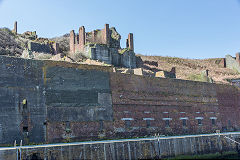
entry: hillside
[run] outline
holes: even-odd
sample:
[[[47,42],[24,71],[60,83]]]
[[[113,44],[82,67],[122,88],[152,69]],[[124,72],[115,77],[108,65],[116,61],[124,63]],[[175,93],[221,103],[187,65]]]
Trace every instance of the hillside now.
[[[21,55],[23,51],[24,50],[20,41],[15,34],[14,34],[7,28],[0,28],[0,55],[9,55],[14,56]]]
[[[220,58],[206,59],[188,59],[173,57],[152,56],[136,55],[142,58],[143,63],[145,61],[144,65],[148,66],[149,68],[155,70],[153,69],[165,70],[170,71],[172,67],[176,67],[176,78],[180,79],[191,80],[197,80],[195,77],[201,73],[203,71],[208,69],[209,71],[209,76],[213,79],[215,83],[229,83],[225,80],[227,79],[240,78],[240,74],[237,72],[233,70],[226,68],[222,68],[219,64],[219,63],[221,59]],[[149,62],[156,62],[158,63],[158,67],[157,67],[153,65],[149,65]],[[147,64],[145,63],[148,62]]]

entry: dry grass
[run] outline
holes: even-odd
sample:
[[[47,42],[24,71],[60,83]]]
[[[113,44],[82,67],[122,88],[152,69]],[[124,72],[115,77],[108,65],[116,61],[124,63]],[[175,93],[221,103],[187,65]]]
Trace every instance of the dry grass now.
[[[228,83],[225,79],[240,78],[240,74],[233,70],[227,68],[223,68],[219,65],[220,59],[221,58],[205,59],[186,59],[174,57],[151,56],[150,56],[137,55],[141,57],[143,61],[154,61],[158,62],[158,67],[155,68],[162,70],[170,71],[172,67],[176,67],[176,77],[179,79],[183,79],[190,80],[191,76],[188,75],[197,75],[201,73],[204,70],[208,69],[209,71],[209,76],[217,83]],[[155,67],[153,66],[152,66],[150,67]]]
[[[69,34],[65,34],[65,35],[58,37],[51,38],[50,40],[54,41],[58,43],[59,43],[59,47],[60,53],[62,53],[66,55],[67,55],[70,49],[70,45],[69,43],[70,39],[70,35]]]
[[[16,40],[16,35],[13,34],[10,29],[6,28],[0,28],[0,55],[9,55],[13,56],[17,55],[21,55],[23,51],[23,46],[22,48],[21,43]]]

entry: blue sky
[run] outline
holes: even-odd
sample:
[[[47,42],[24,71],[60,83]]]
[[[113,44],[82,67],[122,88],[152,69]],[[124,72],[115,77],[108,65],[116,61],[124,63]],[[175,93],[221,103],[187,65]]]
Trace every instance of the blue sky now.
[[[87,31],[103,28],[105,23],[109,23],[110,27],[115,26],[117,30],[122,36],[122,47],[125,47],[125,40],[129,32],[134,33],[134,38],[135,52],[147,55],[154,55],[190,58],[208,58],[223,57],[227,54],[233,55],[240,50],[240,4],[238,0],[117,0],[31,0],[0,0],[0,27],[4,27],[13,28],[14,21],[18,20],[18,28],[20,33],[28,30],[37,32],[40,37],[53,37],[63,35],[73,29],[78,30],[78,27],[84,25]]]

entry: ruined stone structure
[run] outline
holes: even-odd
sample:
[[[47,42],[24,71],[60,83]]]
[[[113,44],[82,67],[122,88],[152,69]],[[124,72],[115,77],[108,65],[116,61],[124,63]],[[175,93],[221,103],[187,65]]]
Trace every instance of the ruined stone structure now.
[[[5,145],[12,144],[16,139],[19,143],[23,139],[23,144],[32,143],[46,143],[100,139],[103,138],[114,138],[152,136],[155,134],[168,135],[212,133],[217,130],[226,131],[240,131],[240,122],[239,118],[240,110],[240,92],[238,88],[234,86],[183,80],[147,77],[129,74],[113,73],[111,67],[101,66],[85,65],[56,61],[42,61],[0,56],[0,66],[1,70],[0,75],[0,110],[2,114],[0,116],[0,144]]]
[[[164,71],[158,71],[155,73],[155,77],[170,78],[176,78],[176,68],[174,67],[173,66],[170,72]]]
[[[13,32],[17,34],[17,21],[15,21],[14,26]]]
[[[225,59],[221,60],[220,64],[223,66],[226,66],[224,67],[228,68],[238,71],[240,74],[240,53],[236,53],[236,57],[232,57],[231,55],[227,55],[226,54]]]
[[[133,40],[133,34],[129,33],[127,41],[126,48],[125,49],[121,49],[120,45],[120,41],[121,37],[114,27],[110,28],[109,29],[109,24],[105,24],[105,25],[104,29],[100,30],[95,30],[91,32],[85,32],[85,27],[83,26],[79,28],[79,34],[75,34],[74,30],[73,29],[70,33],[70,54],[72,57],[76,54],[80,54],[88,58],[102,61],[108,64],[113,64],[114,66],[118,66],[130,68],[135,68],[136,66],[136,59],[134,51]]]
[[[48,40],[49,39],[43,38],[38,38],[36,31],[27,31],[22,34],[18,34],[19,37],[24,38],[27,42],[25,47],[30,51],[32,52],[36,52],[52,54],[58,54],[59,52],[59,44]],[[17,34],[17,20],[14,24],[14,30],[13,28],[12,32]]]

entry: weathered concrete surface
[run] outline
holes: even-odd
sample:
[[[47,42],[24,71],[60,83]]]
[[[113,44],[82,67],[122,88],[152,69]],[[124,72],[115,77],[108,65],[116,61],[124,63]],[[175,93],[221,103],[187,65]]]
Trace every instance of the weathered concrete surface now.
[[[16,58],[12,58],[0,56],[0,144],[13,144],[15,140],[20,141],[21,139],[24,140],[23,126],[24,119],[28,119],[28,128],[29,132],[28,137],[30,143],[39,143],[45,141],[45,127],[43,124],[46,118],[46,114],[45,101],[43,92],[44,88],[42,78],[42,62]],[[24,117],[23,112],[23,107],[22,103],[23,99],[27,99],[27,117]]]
[[[240,136],[240,132],[232,132],[230,133],[223,133],[219,135],[214,134],[202,135],[177,136],[173,137],[146,138],[140,139],[111,140],[105,141],[80,142],[76,143],[54,144],[34,146],[26,146],[14,148],[0,148],[0,159],[9,160],[16,159],[17,153],[17,149],[20,149],[22,159],[29,159],[36,158],[41,159],[58,160],[65,159],[63,160],[82,159],[117,159],[156,159],[174,157],[180,155],[197,155],[220,152],[232,151],[236,151],[236,144],[231,140],[237,140]],[[17,155],[21,155],[19,151]]]
[[[51,124],[72,123],[94,121],[98,126],[100,121],[113,121],[112,110],[112,103],[109,82],[109,75],[108,71],[113,70],[109,67],[105,67],[71,64],[71,63],[48,61],[38,61],[0,56],[0,112],[0,144],[3,145],[13,144],[16,139],[18,142],[22,139],[24,144],[29,143],[40,143],[48,141],[54,141],[54,139],[62,139],[53,134],[52,130],[55,131],[57,127],[48,129]],[[61,131],[63,135],[66,131],[71,132],[71,124],[62,130]],[[25,109],[23,102],[25,98],[27,102],[27,106]],[[76,139],[80,135],[72,133]],[[97,131],[100,128],[95,127]]]
[[[70,68],[55,66],[50,66],[46,65],[44,76],[46,81],[45,87],[46,95],[45,93],[47,112],[47,136],[49,142],[57,142],[70,139],[75,141],[79,140],[95,138],[96,139],[101,132],[100,125],[104,127],[104,123],[107,123],[107,121],[113,121],[112,105],[111,94],[109,83],[109,73],[101,71],[95,69],[91,70],[86,70],[75,68]]]
[[[29,42],[28,45],[28,49],[31,51],[40,52],[47,53],[51,53],[51,49],[50,45],[46,44],[37,43],[33,42]]]
[[[225,56],[226,62],[226,67],[231,69],[235,70],[240,73],[240,67],[239,63],[236,59],[229,55],[227,55]]]

